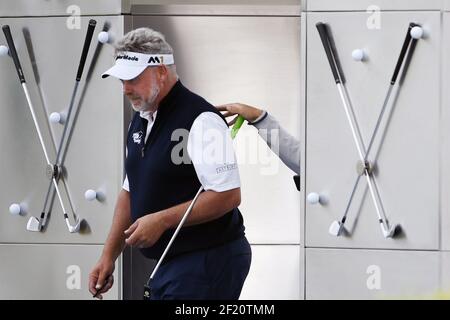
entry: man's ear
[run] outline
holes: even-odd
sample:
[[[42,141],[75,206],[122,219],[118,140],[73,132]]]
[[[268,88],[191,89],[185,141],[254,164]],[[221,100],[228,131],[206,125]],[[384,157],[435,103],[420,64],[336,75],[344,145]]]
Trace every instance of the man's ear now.
[[[168,69],[166,65],[161,65],[159,69],[158,67],[158,77],[161,82],[164,82],[167,78],[169,70]]]

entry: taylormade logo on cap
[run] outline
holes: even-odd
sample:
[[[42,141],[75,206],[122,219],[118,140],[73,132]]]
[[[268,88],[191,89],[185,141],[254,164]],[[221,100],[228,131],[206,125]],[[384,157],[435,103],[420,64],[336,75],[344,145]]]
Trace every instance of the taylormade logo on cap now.
[[[135,56],[131,57],[127,55],[121,55],[117,56],[116,60],[120,59],[124,59],[134,61],[138,61],[139,59],[139,58]]]

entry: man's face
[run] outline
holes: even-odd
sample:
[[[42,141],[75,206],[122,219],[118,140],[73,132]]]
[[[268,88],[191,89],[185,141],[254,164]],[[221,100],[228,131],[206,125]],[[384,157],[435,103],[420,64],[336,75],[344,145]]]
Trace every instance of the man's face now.
[[[160,90],[160,85],[157,80],[157,68],[153,67],[147,67],[139,76],[133,79],[129,80],[122,80],[123,87],[123,91],[131,103],[134,110],[138,112],[141,111],[152,111],[156,110],[157,106],[157,98],[159,94]]]

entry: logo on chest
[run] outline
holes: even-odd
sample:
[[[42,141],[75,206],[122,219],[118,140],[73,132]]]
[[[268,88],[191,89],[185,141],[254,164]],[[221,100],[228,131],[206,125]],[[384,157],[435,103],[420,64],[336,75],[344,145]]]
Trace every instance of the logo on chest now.
[[[133,133],[132,137],[134,142],[134,143],[139,144],[141,144],[141,142],[143,138],[143,133],[144,132],[141,131]]]

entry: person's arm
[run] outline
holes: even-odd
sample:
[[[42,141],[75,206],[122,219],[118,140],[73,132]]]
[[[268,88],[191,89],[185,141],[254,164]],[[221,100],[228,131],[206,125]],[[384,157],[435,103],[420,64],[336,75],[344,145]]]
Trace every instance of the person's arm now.
[[[235,115],[242,115],[249,123],[257,128],[259,134],[269,146],[291,170],[298,174],[300,173],[300,142],[279,125],[278,121],[264,110],[240,103],[233,103],[217,106],[218,111],[224,111],[224,116],[229,117]],[[236,117],[228,124],[233,125],[237,117]]]
[[[250,124],[254,125],[258,130],[259,135],[263,138],[271,149],[279,156],[283,163],[296,173],[300,175],[300,142],[286,131],[278,122],[274,117],[267,113],[260,121],[256,121]]]
[[[236,188],[231,190],[220,192],[211,191],[211,190],[201,193],[196,203],[193,208],[189,217],[186,221],[186,226],[199,224],[217,219],[226,213],[239,206],[241,202],[241,195],[240,188]],[[175,228],[178,224],[191,202],[191,200],[180,205],[164,210],[162,215],[164,222],[168,228]]]
[[[139,247],[150,247],[157,241],[166,230],[177,227],[187,209],[192,201],[189,201],[173,207],[139,218],[124,234],[130,237],[125,240],[127,245]],[[191,212],[185,222],[184,226],[194,225],[204,223],[219,218],[239,205],[241,199],[240,192],[240,188],[235,189],[222,192],[208,191],[202,192],[199,196]]]
[[[101,293],[107,292],[112,287],[114,279],[113,279],[112,274],[114,271],[114,264],[117,258],[123,250],[125,245],[125,238],[124,231],[131,225],[130,199],[128,191],[122,189],[118,196],[116,204],[112,223],[109,234],[105,243],[101,257],[89,275],[89,291],[94,295],[98,292],[98,298],[102,299]]]

